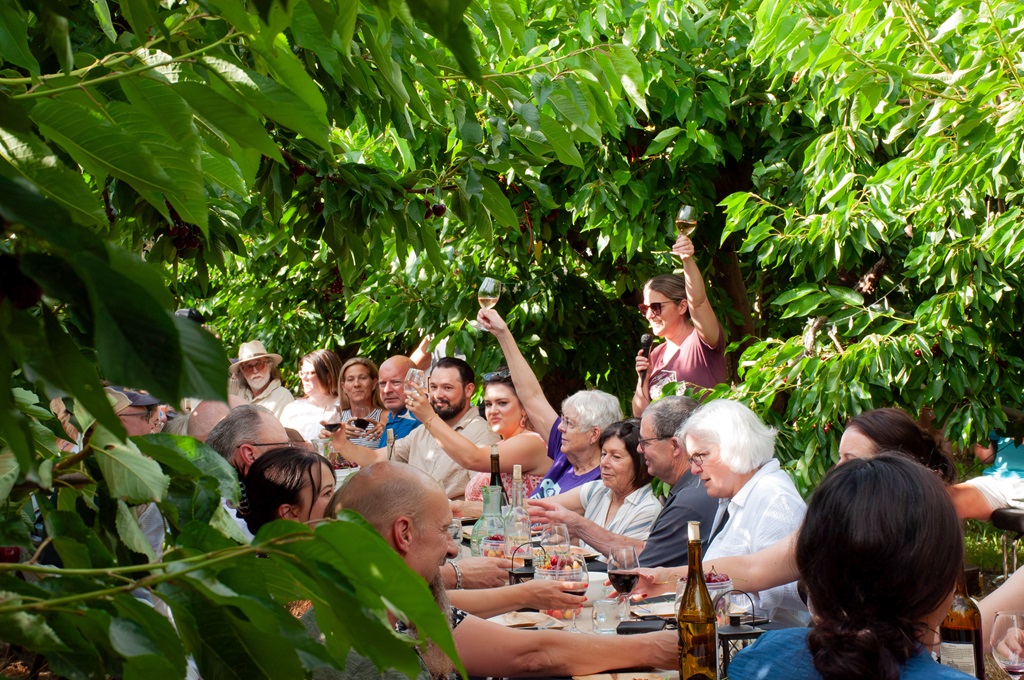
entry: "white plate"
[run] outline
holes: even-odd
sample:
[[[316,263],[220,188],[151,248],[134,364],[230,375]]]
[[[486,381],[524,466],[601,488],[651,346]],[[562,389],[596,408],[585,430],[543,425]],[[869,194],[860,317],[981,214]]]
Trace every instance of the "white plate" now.
[[[647,615],[651,615],[666,618],[674,618],[676,615],[675,603],[671,601],[659,602],[647,604],[641,604],[632,606],[630,611],[635,616],[639,617]]]
[[[546,628],[564,628],[565,624],[551,616],[538,612],[510,612],[505,614],[492,617],[488,620],[508,627],[517,628],[529,627]]]

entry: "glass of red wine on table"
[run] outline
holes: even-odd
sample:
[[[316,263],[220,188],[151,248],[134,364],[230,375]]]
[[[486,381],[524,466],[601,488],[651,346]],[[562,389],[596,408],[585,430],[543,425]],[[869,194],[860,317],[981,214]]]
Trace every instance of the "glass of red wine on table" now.
[[[631,546],[613,548],[610,552],[608,558],[608,580],[619,595],[618,599],[621,604],[635,588],[639,581],[638,560],[635,549]]]

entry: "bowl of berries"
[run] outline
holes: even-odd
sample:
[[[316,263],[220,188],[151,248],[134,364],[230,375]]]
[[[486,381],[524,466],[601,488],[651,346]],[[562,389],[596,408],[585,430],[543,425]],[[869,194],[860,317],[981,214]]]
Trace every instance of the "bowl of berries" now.
[[[733,584],[729,575],[717,572],[713,567],[712,570],[705,573],[705,580],[708,590],[713,602],[717,604],[721,596],[729,591],[733,590]],[[675,608],[678,612],[678,607],[686,585],[687,579],[684,577],[677,581],[675,603]]]
[[[485,537],[481,541],[481,555],[485,557],[490,557],[505,558],[505,539],[503,534],[493,534]]]
[[[538,580],[551,580],[584,583],[588,583],[588,574],[584,560],[568,554],[545,554],[536,564],[534,578]],[[545,613],[557,619],[573,619],[574,614],[583,607],[583,599],[580,605],[574,608],[551,610],[544,610]],[[583,589],[567,588],[566,592],[585,594]]]

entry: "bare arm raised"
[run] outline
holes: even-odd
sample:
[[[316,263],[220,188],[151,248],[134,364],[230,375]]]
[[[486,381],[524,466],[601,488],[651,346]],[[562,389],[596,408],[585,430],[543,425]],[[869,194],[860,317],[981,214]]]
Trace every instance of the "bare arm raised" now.
[[[703,341],[710,347],[716,347],[720,339],[720,324],[707,298],[704,280],[699,268],[693,258],[695,250],[692,241],[686,235],[680,235],[671,251],[682,260],[690,317],[694,327]]]
[[[490,471],[490,446],[477,445],[435,415],[426,395],[407,388],[405,397],[410,410],[422,423],[429,423],[430,434],[435,438],[447,455],[464,468],[480,472]],[[522,465],[524,473],[543,476],[552,465],[543,442],[532,435],[520,434],[497,443],[502,472],[512,472],[514,464]]]
[[[506,359],[517,394],[537,432],[547,441],[551,430],[558,417],[558,412],[548,401],[532,369],[521,352],[507,325],[500,315],[492,309],[480,309],[477,319],[481,328],[495,335]]]

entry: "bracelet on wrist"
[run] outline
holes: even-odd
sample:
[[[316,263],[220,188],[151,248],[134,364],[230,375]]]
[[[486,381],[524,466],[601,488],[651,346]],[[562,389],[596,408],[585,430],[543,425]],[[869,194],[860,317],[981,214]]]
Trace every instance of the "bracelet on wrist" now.
[[[454,589],[462,589],[462,575],[461,571],[458,566],[455,562],[449,562],[453,569],[455,573],[456,579]]]

